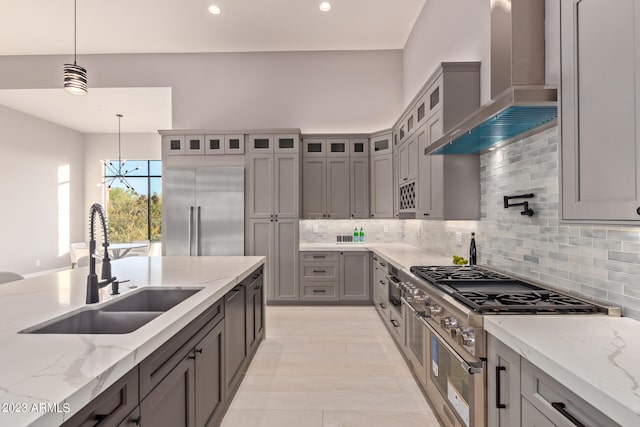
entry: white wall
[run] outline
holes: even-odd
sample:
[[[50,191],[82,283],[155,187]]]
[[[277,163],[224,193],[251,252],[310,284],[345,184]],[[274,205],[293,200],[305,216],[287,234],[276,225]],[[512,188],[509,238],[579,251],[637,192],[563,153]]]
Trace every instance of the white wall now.
[[[403,107],[407,106],[440,62],[453,61],[481,61],[481,105],[490,101],[490,0],[427,0],[423,9],[418,17],[403,51]],[[558,86],[560,81],[560,19],[559,2],[555,0],[545,0],[545,14],[546,50],[545,52],[546,84]]]
[[[68,254],[69,242],[82,240],[84,211],[82,207],[84,191],[83,150],[83,134],[0,105],[0,127],[2,133],[0,147],[0,270],[16,271],[23,274],[69,266],[70,262]],[[36,266],[37,259],[41,264]]]
[[[299,127],[304,132],[370,132],[390,127],[397,118],[402,107],[402,53],[398,50],[382,51],[298,52],[178,54],[84,55],[78,56],[78,63],[88,69],[89,87],[172,87],[173,129],[224,128],[260,128]],[[0,56],[0,88],[47,88],[60,86],[62,66],[69,56]]]
[[[112,160],[118,158],[117,134],[85,134],[84,159],[84,182],[85,182],[83,211],[88,213],[89,207],[94,203],[104,203],[103,197],[104,191],[102,184],[103,168],[102,160]],[[122,159],[127,160],[161,160],[161,136],[156,133],[131,133],[121,135],[121,143]],[[89,218],[85,214],[83,240],[88,241]]]
[[[414,26],[403,51],[403,108],[407,106],[436,68],[440,62],[459,61],[481,61],[481,103],[483,104],[490,99],[490,0],[427,0]]]

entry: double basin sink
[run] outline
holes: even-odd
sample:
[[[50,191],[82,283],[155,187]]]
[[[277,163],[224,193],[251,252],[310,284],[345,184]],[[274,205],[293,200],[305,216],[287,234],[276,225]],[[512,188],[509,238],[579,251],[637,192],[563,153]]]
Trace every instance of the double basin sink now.
[[[48,321],[25,330],[20,333],[33,334],[124,334],[131,333],[198,292],[203,288],[179,289],[144,288],[139,291],[121,297],[108,304],[96,309],[86,309],[52,322]]]

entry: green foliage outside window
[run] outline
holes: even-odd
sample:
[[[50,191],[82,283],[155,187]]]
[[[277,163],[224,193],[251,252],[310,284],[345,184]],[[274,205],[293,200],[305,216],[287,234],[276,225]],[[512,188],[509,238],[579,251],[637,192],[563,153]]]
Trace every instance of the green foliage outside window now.
[[[162,200],[161,196],[155,193],[151,196],[150,205],[150,212],[147,196],[143,194],[139,194],[130,189],[118,188],[113,188],[109,190],[109,199],[107,213],[108,219],[109,237],[112,242],[127,242],[145,240],[151,239],[152,241],[161,239],[161,212]],[[148,236],[148,217],[149,211],[151,216],[151,236]]]

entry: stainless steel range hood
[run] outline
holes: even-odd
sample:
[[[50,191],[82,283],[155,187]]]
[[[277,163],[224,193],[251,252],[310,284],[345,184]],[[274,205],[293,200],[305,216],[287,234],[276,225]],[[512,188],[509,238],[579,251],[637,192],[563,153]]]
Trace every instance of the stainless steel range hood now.
[[[491,101],[445,133],[441,138],[425,149],[428,154],[471,154],[484,152],[492,146],[525,134],[530,134],[551,124],[557,119],[557,88],[545,87],[545,2],[540,0],[491,0]]]

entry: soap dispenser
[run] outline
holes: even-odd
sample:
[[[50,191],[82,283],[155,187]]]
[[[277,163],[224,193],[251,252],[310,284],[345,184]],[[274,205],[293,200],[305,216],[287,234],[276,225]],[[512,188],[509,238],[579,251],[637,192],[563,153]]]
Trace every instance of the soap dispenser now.
[[[360,243],[364,243],[365,239],[365,234],[362,227],[360,227],[359,236],[359,241]]]
[[[359,241],[359,233],[357,227],[354,228],[353,238],[353,242],[356,243]]]

